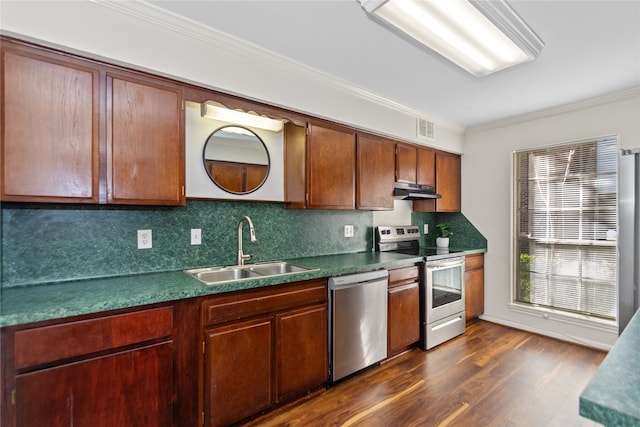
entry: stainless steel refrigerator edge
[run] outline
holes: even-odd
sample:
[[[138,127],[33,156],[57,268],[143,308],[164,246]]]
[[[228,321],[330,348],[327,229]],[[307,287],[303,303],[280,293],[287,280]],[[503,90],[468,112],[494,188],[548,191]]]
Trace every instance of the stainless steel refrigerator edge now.
[[[620,335],[640,305],[639,277],[640,272],[640,148],[631,150],[621,150],[618,165],[618,233],[617,239],[618,273],[618,326]]]

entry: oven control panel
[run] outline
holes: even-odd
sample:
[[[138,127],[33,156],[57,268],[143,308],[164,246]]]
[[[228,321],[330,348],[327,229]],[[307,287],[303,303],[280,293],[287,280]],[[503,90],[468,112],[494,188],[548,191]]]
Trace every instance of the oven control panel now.
[[[379,242],[393,242],[402,241],[419,240],[420,236],[419,226],[409,225],[407,226],[377,226],[377,238]]]

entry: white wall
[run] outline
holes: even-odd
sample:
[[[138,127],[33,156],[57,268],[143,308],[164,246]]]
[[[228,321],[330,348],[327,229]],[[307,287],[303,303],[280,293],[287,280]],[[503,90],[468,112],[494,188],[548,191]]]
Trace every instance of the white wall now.
[[[633,89],[598,100],[537,113],[530,116],[470,129],[465,138],[462,166],[463,213],[488,240],[488,251],[485,258],[485,318],[502,323],[601,348],[608,348],[617,338],[617,328],[602,324],[587,328],[581,320],[552,314],[546,319],[541,313],[531,314],[510,309],[511,271],[511,157],[512,151],[609,135],[617,135],[621,146],[627,148],[640,147],[640,89]]]
[[[0,27],[5,34],[54,46],[185,81],[254,99],[406,140],[421,143],[416,138],[416,115],[434,122],[436,127],[436,142],[431,146],[458,153],[462,151],[462,127],[439,118],[429,116],[428,112],[418,112],[357,88],[300,64],[232,38],[224,34],[181,19],[145,3],[126,1],[19,1],[5,0],[1,2]]]

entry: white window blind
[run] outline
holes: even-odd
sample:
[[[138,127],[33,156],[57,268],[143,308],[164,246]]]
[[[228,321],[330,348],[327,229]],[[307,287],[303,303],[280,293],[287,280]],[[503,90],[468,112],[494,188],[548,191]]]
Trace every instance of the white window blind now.
[[[515,196],[514,201],[516,270],[514,299],[518,302],[609,319],[616,319],[616,251],[615,240],[608,240],[607,231],[617,229],[617,141],[613,138],[514,153]]]

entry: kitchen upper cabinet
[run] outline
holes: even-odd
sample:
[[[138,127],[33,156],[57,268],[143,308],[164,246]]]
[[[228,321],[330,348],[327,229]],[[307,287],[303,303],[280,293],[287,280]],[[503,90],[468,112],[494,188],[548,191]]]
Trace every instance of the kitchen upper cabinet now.
[[[461,159],[459,155],[437,151],[435,154],[435,184],[436,192],[442,196],[440,199],[430,200],[421,200],[413,202],[414,211],[419,212],[461,212]]]
[[[427,148],[423,148],[406,144],[396,144],[396,181],[424,185],[428,185],[435,186],[435,151]]]
[[[179,87],[162,84],[155,80],[132,75],[107,73],[108,114],[107,155],[107,198],[109,203],[134,204],[179,205],[184,204],[184,136],[182,91]]]
[[[341,209],[355,209],[356,155],[356,143],[355,132],[338,126],[309,123],[306,129],[288,122],[285,128],[285,197],[288,207],[294,208]]]
[[[173,317],[172,306],[69,322],[40,325],[25,325],[3,331],[3,343],[9,357],[3,372],[8,374],[6,384],[12,403],[5,406],[6,414],[3,424],[20,427],[43,426],[109,426],[124,425],[167,426],[173,424],[174,387],[174,368]]]
[[[468,322],[477,319],[484,311],[484,253],[468,255],[465,258],[465,301],[466,321]]]
[[[357,192],[357,209],[380,210],[392,210],[394,206],[393,199],[394,171],[394,142],[388,139],[361,133],[357,133]]]
[[[392,356],[406,350],[419,341],[420,337],[420,296],[419,283],[420,279],[418,266],[411,266],[402,268],[389,270],[388,301],[388,355]]]
[[[3,201],[98,203],[99,138],[99,114],[100,73],[98,68],[87,62],[60,55],[23,47],[2,40],[2,181],[1,196]]]
[[[182,88],[163,79],[121,70],[115,67],[53,51],[2,39],[2,171],[1,196],[3,201],[184,205],[184,129]]]
[[[396,182],[416,183],[417,150],[414,146],[403,144],[396,144]]]
[[[203,415],[206,426],[220,426],[236,423],[281,403],[289,401],[325,384],[328,378],[327,299],[327,279],[320,279],[234,293],[206,299],[202,302],[202,311],[204,339],[203,376]]]

